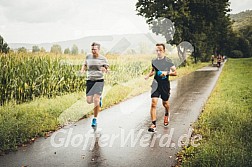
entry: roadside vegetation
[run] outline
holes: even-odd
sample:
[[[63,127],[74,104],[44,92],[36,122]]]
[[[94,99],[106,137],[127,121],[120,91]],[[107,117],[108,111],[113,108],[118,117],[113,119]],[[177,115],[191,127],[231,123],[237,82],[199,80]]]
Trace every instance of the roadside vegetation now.
[[[197,122],[194,124],[195,134],[202,134],[203,139],[198,147],[189,146],[177,154],[181,162],[182,159],[182,166],[198,167],[202,166],[206,167],[217,166],[227,167],[234,166],[252,166],[252,122],[252,89],[251,85],[252,71],[252,58],[247,59],[230,59],[225,65],[216,86],[209,99],[202,114]]]

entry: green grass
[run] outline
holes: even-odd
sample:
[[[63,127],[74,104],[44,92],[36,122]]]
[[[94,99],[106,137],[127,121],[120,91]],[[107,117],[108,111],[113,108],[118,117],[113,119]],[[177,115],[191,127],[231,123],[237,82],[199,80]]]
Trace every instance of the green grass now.
[[[194,167],[203,166],[219,166],[224,167],[235,166],[252,166],[252,91],[252,58],[248,59],[230,59],[225,65],[216,86],[209,99],[202,114],[199,119],[194,125],[195,130],[194,134],[200,134],[204,137],[199,147],[194,148],[190,145],[178,154],[183,160],[182,166],[196,166]]]
[[[85,92],[80,92],[76,93],[71,93],[61,96],[57,96],[54,98],[49,99],[45,97],[40,98],[36,98],[32,101],[17,105],[15,102],[11,102],[0,107],[0,153],[9,150],[15,150],[17,146],[23,143],[29,142],[30,140],[39,136],[44,136],[47,132],[56,130],[63,125],[69,123],[76,121],[91,114],[92,114],[93,105],[88,105],[86,102]],[[114,64],[114,68],[121,68],[118,73],[111,73],[106,76],[106,83],[104,91],[103,109],[108,108],[115,104],[142,93],[150,90],[152,79],[145,81],[144,76],[150,71],[150,57],[145,56],[143,57],[138,57],[138,61],[142,62],[137,64],[131,58],[126,64],[132,66],[139,66],[129,69],[128,71],[126,67],[122,67],[125,63],[124,59],[115,60],[110,64]],[[181,77],[207,64],[205,63],[200,63],[196,65],[192,65],[178,69],[178,76]],[[176,77],[171,77],[171,80],[175,79]],[[120,75],[126,75],[121,78]],[[120,69],[113,69],[116,71]]]
[[[11,150],[15,149],[18,145],[24,143],[29,142],[32,138],[45,135],[45,132],[53,131],[58,128],[58,121],[57,119],[60,113],[72,105],[76,101],[81,98],[82,94],[78,93],[74,93],[51,99],[45,98],[41,98],[34,101],[18,105],[14,103],[10,103],[7,105],[0,107],[0,151]]]

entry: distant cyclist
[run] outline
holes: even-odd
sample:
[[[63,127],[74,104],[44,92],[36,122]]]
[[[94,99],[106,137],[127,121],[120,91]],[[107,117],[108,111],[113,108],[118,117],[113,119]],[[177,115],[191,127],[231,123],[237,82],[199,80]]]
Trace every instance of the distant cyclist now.
[[[151,97],[152,99],[150,112],[151,116],[152,123],[148,130],[150,132],[155,132],[156,128],[156,110],[157,104],[159,97],[161,97],[163,106],[165,107],[164,126],[167,126],[169,123],[169,105],[168,101],[170,94],[170,85],[169,76],[175,76],[177,75],[176,70],[176,68],[169,58],[168,59],[165,55],[165,45],[163,44],[156,44],[156,48],[157,56],[158,57],[153,60],[152,61],[152,69],[149,74],[145,77],[146,80],[150,77],[154,75],[154,79],[152,83]]]
[[[94,103],[94,117],[92,121],[92,127],[96,127],[97,125],[97,120],[98,112],[100,111],[102,103],[102,99],[101,97],[104,85],[104,78],[103,73],[107,73],[109,65],[108,64],[107,58],[99,54],[100,48],[100,44],[94,42],[93,44],[92,42],[91,48],[92,54],[88,54],[86,57],[85,63],[83,65],[81,71],[82,73],[86,71],[87,71],[86,91],[87,101],[88,104]]]

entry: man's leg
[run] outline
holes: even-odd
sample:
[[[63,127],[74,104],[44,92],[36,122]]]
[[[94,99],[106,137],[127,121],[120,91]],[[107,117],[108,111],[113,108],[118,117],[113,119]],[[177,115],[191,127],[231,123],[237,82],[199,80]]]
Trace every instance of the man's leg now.
[[[166,101],[163,100],[163,105],[165,108],[165,113],[164,120],[164,124],[166,127],[169,123],[169,104],[168,100]]]
[[[164,84],[162,87],[162,91],[161,95],[162,103],[165,109],[164,124],[164,126],[167,126],[169,123],[169,102],[168,102],[170,95],[170,89],[169,84]]]
[[[92,121],[92,127],[96,127],[97,125],[97,117],[100,110],[100,100],[102,99],[100,99],[104,84],[104,82],[97,81],[95,82],[91,82],[87,83],[87,89],[86,91],[87,95],[93,95],[91,96],[87,96],[87,101],[89,104],[94,103],[94,117]]]
[[[94,109],[94,113],[93,116],[95,117],[93,117],[91,126],[94,128],[97,127],[97,118],[98,114],[100,111],[100,96],[102,95],[98,94],[94,94],[93,99],[94,107],[93,111]]]
[[[90,125],[94,128],[97,127],[97,117],[100,110],[100,104],[99,106],[100,100],[100,95],[96,94],[95,93],[93,97],[94,107],[94,116],[92,120],[92,125]]]
[[[86,100],[88,104],[92,104],[94,102],[93,99],[94,98],[93,95],[85,97],[88,98]]]
[[[151,109],[150,108],[151,119],[152,121],[156,121],[156,110],[158,99],[159,98],[152,98]]]
[[[96,118],[97,117],[100,110],[100,96],[102,95],[96,94],[94,96],[94,117]]]
[[[165,115],[168,116],[169,112],[169,102],[167,101],[163,101],[163,105],[165,108]]]
[[[94,93],[92,92],[92,88],[94,84],[92,81],[87,80],[86,83],[86,100],[88,104],[92,104],[93,102],[93,97]]]
[[[150,112],[151,116],[152,124],[148,130],[150,132],[155,132],[156,126],[156,110],[158,99],[158,98],[153,97],[152,100]]]

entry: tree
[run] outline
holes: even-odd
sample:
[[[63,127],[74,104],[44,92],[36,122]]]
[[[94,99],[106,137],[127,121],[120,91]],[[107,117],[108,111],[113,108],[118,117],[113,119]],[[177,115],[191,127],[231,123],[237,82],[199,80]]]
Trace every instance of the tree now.
[[[7,43],[3,41],[5,40],[3,38],[0,34],[0,53],[8,53],[10,49]]]
[[[207,61],[208,57],[215,52],[221,52],[226,45],[227,41],[226,40],[230,30],[231,30],[231,22],[227,14],[230,10],[229,9],[229,4],[228,0],[213,0],[209,1],[195,0],[170,0],[162,1],[142,0],[138,0],[136,7],[138,14],[145,17],[147,22],[151,28],[154,33],[163,35],[169,43],[177,45],[184,41],[190,42],[194,46],[194,50],[193,55],[196,61],[199,58],[204,61]],[[172,28],[167,28],[167,21],[159,21],[159,18],[171,19],[175,28],[175,33],[172,39],[169,34],[171,33]]]
[[[182,42],[185,41],[191,42],[190,39],[191,39],[191,35],[189,31],[188,24],[189,26],[189,14],[190,14],[188,6],[189,0],[176,0],[178,1],[171,0],[161,1],[143,0],[139,0],[136,5],[136,8],[138,12],[138,15],[144,16],[146,18],[146,22],[149,24],[152,31],[158,35],[163,35],[166,39],[167,43],[178,45]],[[179,54],[181,48],[177,47]]]
[[[240,48],[244,48],[240,50],[243,50],[244,49],[246,53],[244,53],[246,57],[252,57],[252,27],[251,25],[247,25],[249,26],[246,26],[239,30],[239,33],[240,35],[243,39],[243,41],[240,41]],[[242,44],[244,46],[241,46],[241,42]]]
[[[41,47],[40,52],[45,53],[46,52],[45,48]]]
[[[69,48],[67,48],[64,50],[64,54],[71,54],[71,52]]]
[[[244,37],[240,37],[238,41],[239,46],[240,47],[236,49],[238,49],[243,53],[243,57],[247,58],[250,57],[251,57],[250,48],[250,42],[246,39]]]
[[[232,52],[231,50],[230,57],[233,58],[242,58],[243,57],[243,53],[239,50],[233,50]]]
[[[206,61],[210,59],[209,55],[214,54],[224,54],[225,49],[229,42],[228,40],[228,36],[232,30],[231,27],[231,22],[229,17],[227,14],[230,10],[228,0],[220,0],[222,1],[215,0],[207,1],[195,0],[189,2],[190,19],[189,24],[189,28],[193,38],[192,44],[198,46],[198,48],[194,54],[196,57],[200,57],[201,60]],[[196,37],[195,34],[199,34]]]
[[[245,27],[244,27],[241,29],[239,31],[242,36],[250,41],[251,44],[252,42],[252,25],[250,25]]]
[[[27,49],[25,47],[22,47],[18,48],[18,53],[27,53]]]
[[[40,51],[39,47],[36,45],[34,46],[32,46],[32,51],[33,53],[38,52]]]
[[[77,45],[74,44],[72,47],[71,52],[73,55],[77,55],[79,53]]]
[[[62,54],[62,50],[60,45],[56,44],[54,44],[51,48],[50,52],[53,53],[58,54]]]

